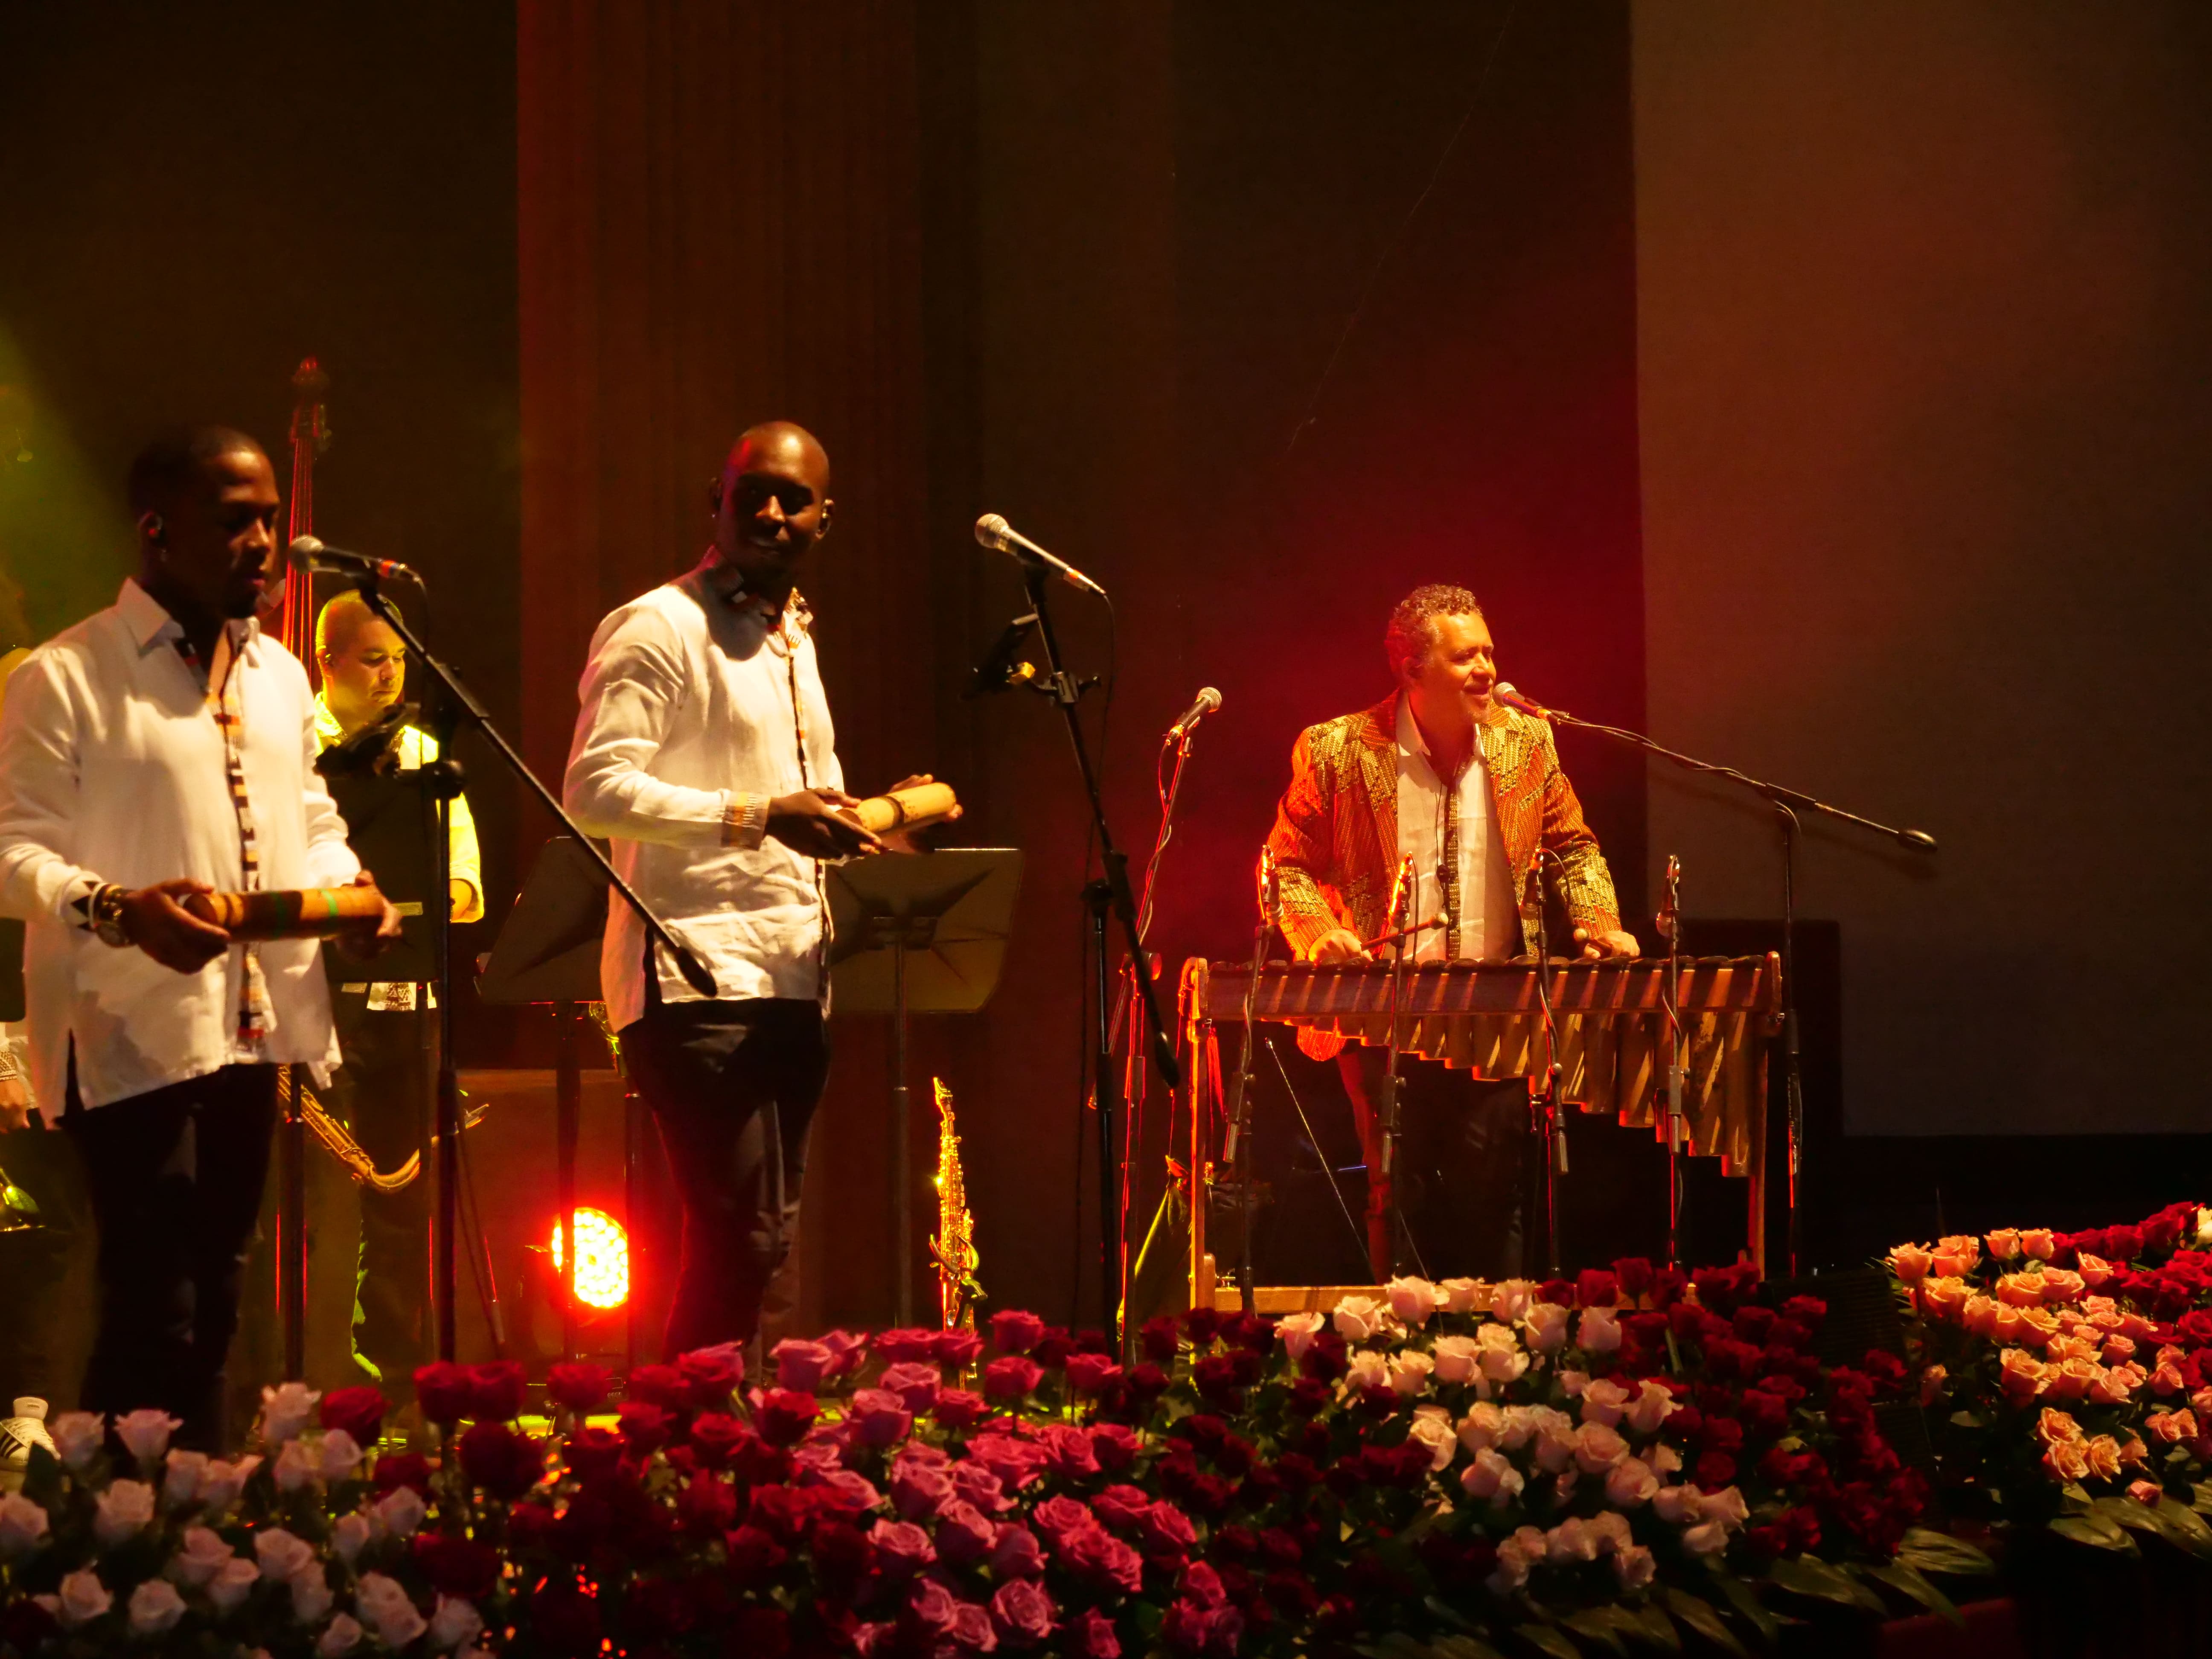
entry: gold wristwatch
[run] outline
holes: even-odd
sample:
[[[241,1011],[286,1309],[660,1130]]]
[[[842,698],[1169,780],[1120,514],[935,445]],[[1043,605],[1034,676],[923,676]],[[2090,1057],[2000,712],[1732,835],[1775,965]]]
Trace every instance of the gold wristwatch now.
[[[125,947],[132,943],[125,927],[123,908],[127,891],[119,884],[107,884],[96,890],[88,908],[88,919],[93,931],[102,942],[112,947]]]

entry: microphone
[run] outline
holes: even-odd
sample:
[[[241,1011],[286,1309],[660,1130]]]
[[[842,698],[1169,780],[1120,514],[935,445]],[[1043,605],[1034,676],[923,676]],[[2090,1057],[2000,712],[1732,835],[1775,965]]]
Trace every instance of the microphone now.
[[[1191,705],[1165,734],[1166,738],[1178,740],[1188,735],[1204,716],[1220,708],[1223,700],[1218,689],[1209,686],[1201,689]]]
[[[374,581],[401,579],[421,582],[418,574],[407,565],[330,546],[310,534],[294,538],[288,550],[287,561],[291,568],[304,572],[331,574]]]
[[[1075,587],[1105,599],[1107,592],[1091,579],[1012,529],[1005,516],[994,513],[980,516],[975,526],[975,539],[984,548],[1012,555],[1026,562],[1041,566]]]
[[[1551,720],[1553,712],[1522,692],[1510,683],[1498,682],[1492,686],[1492,695],[1498,702],[1508,708],[1536,719]]]

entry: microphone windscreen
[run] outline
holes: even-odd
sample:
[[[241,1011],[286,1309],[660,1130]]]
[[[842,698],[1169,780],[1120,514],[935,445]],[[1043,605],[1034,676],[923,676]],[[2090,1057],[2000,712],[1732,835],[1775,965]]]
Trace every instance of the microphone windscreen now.
[[[324,551],[325,545],[319,538],[310,535],[301,535],[291,542],[287,550],[287,561],[294,568],[307,569],[313,558]]]
[[[994,550],[1006,550],[1006,535],[1011,526],[1003,514],[989,513],[979,517],[975,526],[975,536],[979,544]]]

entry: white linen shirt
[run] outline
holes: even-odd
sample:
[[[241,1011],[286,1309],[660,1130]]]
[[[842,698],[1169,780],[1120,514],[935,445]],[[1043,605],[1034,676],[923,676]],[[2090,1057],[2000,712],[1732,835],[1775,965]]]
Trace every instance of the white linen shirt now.
[[[0,912],[26,921],[26,982],[34,1097],[51,1123],[61,1116],[72,1043],[81,1103],[93,1109],[241,1062],[307,1063],[322,1081],[339,1057],[316,939],[271,940],[256,946],[267,989],[267,1035],[242,1047],[237,1023],[246,972],[245,946],[237,945],[194,974],[179,975],[135,947],[110,947],[84,927],[75,902],[106,882],[136,889],[174,878],[198,878],[219,890],[238,890],[244,878],[240,821],[228,787],[224,740],[198,677],[177,650],[182,628],[133,580],[125,580],[117,603],[37,647],[11,676],[0,721]],[[251,622],[235,625],[243,773],[255,827],[260,885],[269,890],[347,884],[360,871],[338,814],[313,765],[313,700],[304,668]]]
[[[1423,922],[1444,915],[1446,902],[1440,872],[1446,810],[1456,817],[1459,910],[1457,928],[1431,930],[1419,936],[1411,956],[1417,960],[1447,958],[1502,961],[1514,954],[1520,939],[1516,876],[1508,865],[1498,827],[1495,800],[1479,742],[1453,787],[1438,776],[1407,698],[1400,697],[1397,726],[1399,854],[1413,860],[1415,884],[1413,921]]]
[[[725,603],[703,586],[702,566],[615,611],[597,629],[579,690],[581,705],[564,781],[564,805],[586,834],[609,838],[615,868],[714,977],[717,1000],[826,997],[829,918],[820,862],[763,835],[769,800],[807,787],[843,788],[831,721],[800,599],[793,594],[778,626],[754,602]],[[639,1018],[647,1006],[644,929],[627,905],[611,896],[602,956],[602,984],[611,1024],[617,1031]],[[663,950],[653,951],[660,999],[667,1002],[700,1000]]]

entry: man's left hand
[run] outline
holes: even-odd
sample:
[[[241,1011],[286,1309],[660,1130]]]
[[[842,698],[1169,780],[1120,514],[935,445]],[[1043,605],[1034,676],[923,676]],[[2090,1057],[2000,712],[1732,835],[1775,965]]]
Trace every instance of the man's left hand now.
[[[1634,958],[1640,954],[1639,944],[1632,934],[1619,930],[1598,931],[1577,927],[1573,934],[1574,942],[1581,947],[1583,959]]]
[[[334,938],[340,952],[352,960],[367,961],[381,953],[401,937],[401,915],[396,907],[379,893],[381,914],[374,922],[365,920],[343,929]],[[363,869],[356,877],[352,885],[376,889],[373,873]]]
[[[929,838],[943,826],[957,820],[963,815],[963,809],[957,803],[948,815],[925,824],[890,832],[879,837],[887,850],[911,854],[930,852]],[[890,787],[886,793],[894,793],[933,782],[933,775],[914,775]]]

